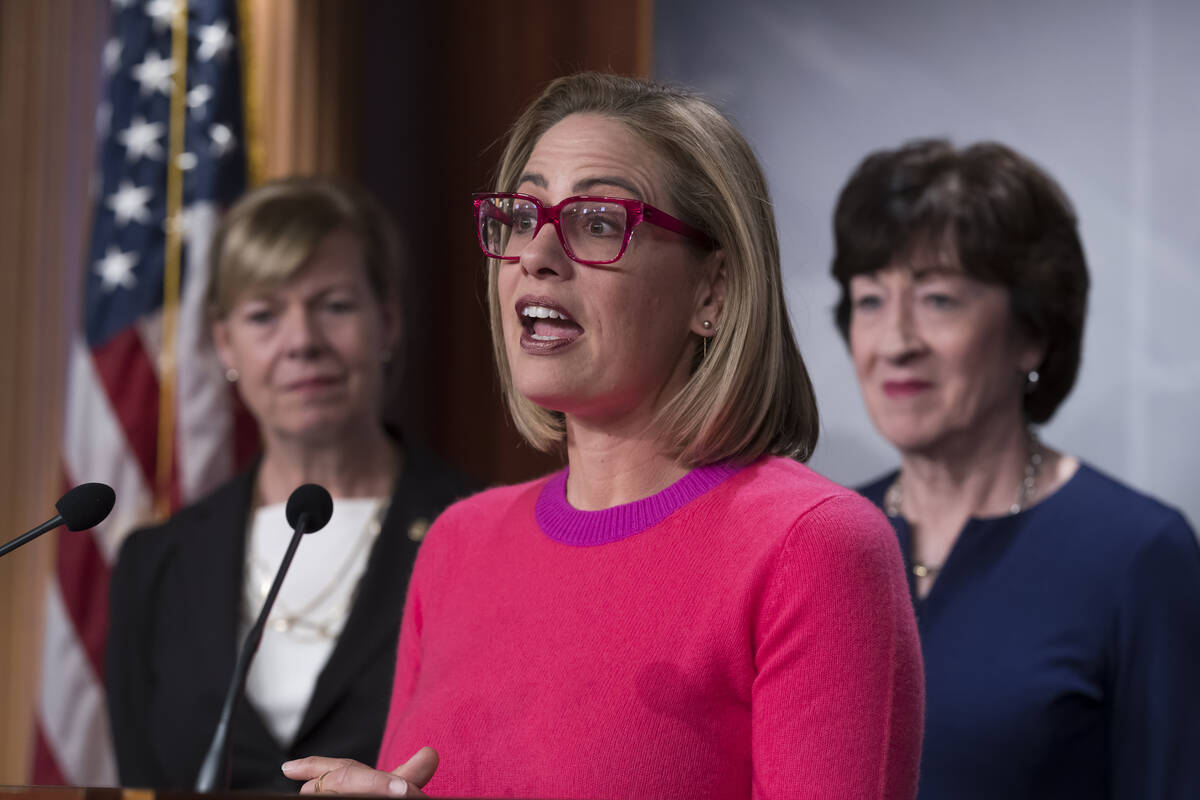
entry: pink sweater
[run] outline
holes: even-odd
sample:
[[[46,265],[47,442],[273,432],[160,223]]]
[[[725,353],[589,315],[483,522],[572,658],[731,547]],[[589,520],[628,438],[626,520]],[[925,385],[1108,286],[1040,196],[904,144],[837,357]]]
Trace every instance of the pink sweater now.
[[[391,770],[424,744],[438,749],[442,763],[425,790],[435,795],[564,798],[912,798],[915,794],[922,724],[923,682],[917,633],[895,533],[869,502],[792,461],[767,457],[743,469],[717,465],[695,470],[659,495],[594,513],[575,510],[565,501],[565,472],[522,485],[491,490],[454,505],[435,523],[420,551],[406,601],[393,694],[378,766]]]

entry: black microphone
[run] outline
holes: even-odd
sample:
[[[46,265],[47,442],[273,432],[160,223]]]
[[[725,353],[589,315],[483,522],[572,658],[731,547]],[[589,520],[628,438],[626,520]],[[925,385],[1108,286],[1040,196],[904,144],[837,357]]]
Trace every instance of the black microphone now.
[[[255,622],[248,632],[238,654],[233,675],[226,694],[217,727],[197,778],[195,787],[197,792],[211,792],[218,788],[228,789],[230,780],[230,758],[229,729],[236,703],[244,693],[249,667],[260,643],[268,616],[303,534],[317,531],[328,523],[333,513],[333,501],[327,490],[316,484],[305,484],[292,491],[286,506],[286,517],[294,532],[263,606]],[[218,787],[218,776],[222,784]]]
[[[81,531],[93,528],[105,519],[111,511],[115,502],[115,494],[112,488],[102,483],[85,483],[72,488],[57,501],[56,506],[59,513],[53,518],[16,538],[0,546],[0,557],[31,541],[46,532],[65,524],[70,531]]]

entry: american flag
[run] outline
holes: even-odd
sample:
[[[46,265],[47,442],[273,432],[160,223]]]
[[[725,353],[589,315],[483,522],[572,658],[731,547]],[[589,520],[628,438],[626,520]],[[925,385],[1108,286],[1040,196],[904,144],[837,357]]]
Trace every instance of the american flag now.
[[[117,780],[103,687],[108,577],[122,538],[134,526],[197,498],[231,475],[256,438],[226,383],[207,338],[204,311],[207,242],[220,210],[245,189],[247,170],[236,0],[112,0],[111,37],[103,48],[104,94],[97,112],[98,169],[93,181],[93,217],[84,293],[85,322],[70,351],[63,449],[63,482],[103,481],[116,489],[116,507],[105,523],[89,533],[60,537],[55,572],[48,590],[33,780],[38,784],[115,785]]]

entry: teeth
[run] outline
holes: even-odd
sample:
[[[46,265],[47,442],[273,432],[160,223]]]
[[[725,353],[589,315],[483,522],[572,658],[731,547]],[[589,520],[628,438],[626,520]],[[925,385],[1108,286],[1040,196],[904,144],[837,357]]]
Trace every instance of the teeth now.
[[[524,317],[543,319],[547,318],[569,320],[569,317],[565,314],[543,306],[531,306],[524,307],[521,313]]]

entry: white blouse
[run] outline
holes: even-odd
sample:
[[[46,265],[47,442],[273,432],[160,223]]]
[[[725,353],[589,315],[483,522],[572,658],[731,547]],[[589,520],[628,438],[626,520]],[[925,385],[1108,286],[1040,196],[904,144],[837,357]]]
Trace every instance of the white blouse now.
[[[281,745],[288,746],[296,735],[318,677],[330,655],[347,618],[354,595],[380,527],[386,500],[382,498],[336,499],[331,520],[322,530],[303,536],[266,625],[261,643],[247,678],[247,695]],[[258,508],[252,519],[247,544],[239,645],[259,612],[293,533],[285,517],[284,503]]]

